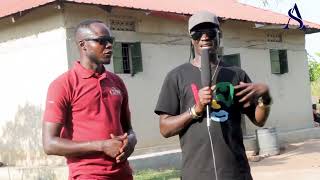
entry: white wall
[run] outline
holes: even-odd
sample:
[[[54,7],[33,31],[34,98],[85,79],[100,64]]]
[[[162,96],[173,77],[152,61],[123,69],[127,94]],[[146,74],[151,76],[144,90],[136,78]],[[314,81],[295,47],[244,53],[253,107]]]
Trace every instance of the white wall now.
[[[168,20],[149,15],[141,11],[113,8],[111,13],[95,6],[67,4],[62,11],[55,9],[53,5],[38,8],[25,15],[12,24],[9,18],[1,19],[0,24],[0,64],[1,82],[5,82],[0,94],[0,132],[8,133],[1,137],[8,138],[2,144],[1,151],[5,147],[31,148],[30,152],[39,152],[41,131],[40,124],[48,84],[57,76],[72,66],[74,60],[79,56],[74,41],[74,27],[82,20],[92,18],[103,20],[108,24],[111,18],[125,18],[134,19],[137,24],[137,32],[126,32],[114,31],[113,34],[119,42],[141,42],[143,63],[143,71],[133,76],[120,74],[128,87],[133,126],[137,133],[139,141],[136,154],[178,147],[178,137],[166,139],[159,134],[158,116],[153,113],[165,75],[172,69],[180,64],[188,61],[189,55],[189,38],[187,34],[187,21]],[[225,47],[225,54],[241,53],[241,66],[255,82],[265,82],[269,85],[274,99],[274,103],[267,126],[276,126],[281,131],[286,131],[308,127],[312,125],[310,93],[307,68],[306,55],[304,49],[304,34],[298,31],[280,31],[283,35],[283,43],[266,43],[265,38],[266,30],[253,29],[253,23],[249,23],[234,21],[227,21],[221,25],[224,33],[223,43]],[[288,49],[289,73],[282,75],[272,75],[270,69],[269,48],[281,48]],[[18,163],[18,160],[29,158],[29,162],[38,155],[31,156],[23,151],[16,151],[10,154],[0,153],[0,161],[2,160]],[[253,133],[255,128],[247,122],[247,129],[249,133]],[[113,63],[106,67],[111,71],[113,70]],[[18,139],[17,144],[7,145]],[[25,138],[29,138],[26,144]]]
[[[15,23],[11,23],[9,18],[2,19],[0,23],[0,82],[2,83],[0,97],[0,107],[1,111],[0,116],[0,132],[2,139],[0,146],[1,151],[0,156],[0,161],[11,164],[25,164],[32,165],[35,161],[40,162],[36,159],[43,155],[41,144],[41,123],[47,90],[49,83],[60,74],[67,70],[66,30],[63,26],[63,17],[52,5],[47,7],[33,11],[33,12],[17,19]]]
[[[311,99],[307,60],[304,37],[303,33],[298,30],[293,30],[289,31],[285,30],[276,30],[283,35],[283,43],[274,43],[266,42],[266,32],[270,32],[270,30],[266,30],[252,29],[253,25],[252,23],[242,23],[242,24],[235,22],[223,24],[224,36],[225,54],[229,54],[240,53],[241,57],[241,67],[244,69],[254,82],[262,82],[268,84],[274,101],[271,110],[271,112],[265,127],[276,126],[278,130],[283,132],[312,127]],[[288,67],[289,72],[281,75],[276,75],[271,73],[271,69],[269,49],[287,49]],[[253,134],[257,128],[247,119],[246,125],[248,134]],[[236,33],[232,30],[237,27],[238,25]],[[249,27],[251,30],[247,31]]]
[[[0,114],[1,124],[2,125],[8,120],[12,120],[18,104],[24,106],[25,103],[29,103],[44,106],[44,99],[46,96],[46,92],[48,85],[48,81],[52,80],[58,74],[66,70],[66,62],[65,29],[61,28],[58,28],[53,30],[33,35],[4,42],[0,44],[0,58],[2,61],[0,67],[1,74],[0,81],[5,85],[1,87],[0,100],[1,98],[0,109],[5,110]]]
[[[136,32],[113,31],[113,34],[119,42],[134,42],[138,41],[142,43],[143,66],[143,72],[139,73],[132,77],[129,75],[120,75],[124,80],[129,91],[130,105],[132,113],[132,123],[138,135],[139,141],[136,154],[149,151],[165,149],[169,149],[177,146],[177,138],[172,138],[166,139],[162,138],[159,132],[158,117],[153,112],[164,77],[166,73],[178,65],[188,61],[189,55],[189,39],[187,33],[187,22],[172,20],[167,20],[162,18],[151,16],[139,11],[116,8],[111,9],[111,13],[95,7],[82,5],[78,6],[71,5],[66,7],[66,20],[67,28],[71,31],[77,23],[84,19],[92,18],[96,18],[104,21],[108,24],[111,18],[126,19],[132,19],[136,21]],[[308,84],[308,77],[306,56],[304,48],[305,44],[304,39],[304,34],[297,30],[271,30],[255,29],[253,23],[234,21],[226,21],[222,23],[223,37],[223,42],[225,49],[225,54],[241,53],[241,66],[250,76],[253,81],[267,83],[270,87],[274,102],[270,116],[266,126],[276,126],[279,131],[288,131],[312,126],[312,121],[310,103],[310,88]],[[281,49],[287,49],[288,53],[289,73],[281,75],[275,75],[271,74],[269,51],[270,48]],[[266,33],[275,32],[282,34],[283,39],[283,43],[271,43],[266,41]],[[76,58],[78,53],[72,43],[69,43],[69,62]],[[247,121],[246,125],[247,133],[252,135],[257,127]],[[106,67],[113,72],[113,63]],[[295,104],[299,101],[299,106]],[[73,36],[70,33],[68,37]]]
[[[189,40],[186,34],[186,23],[179,21],[168,21],[157,17],[153,17],[141,12],[137,11],[113,8],[111,14],[96,7],[81,5],[78,6],[70,5],[66,7],[66,16],[65,20],[68,31],[68,44],[69,64],[73,64],[73,61],[78,58],[78,51],[73,40],[74,38],[74,27],[82,20],[91,18],[100,19],[108,24],[111,18],[124,18],[135,19],[137,26],[137,31],[133,32],[113,31],[112,33],[118,42],[141,42],[143,65],[143,71],[132,76],[128,74],[119,74],[121,78],[125,81],[129,94],[129,101],[132,114],[132,123],[138,137],[138,144],[134,154],[138,154],[155,151],[159,151],[163,149],[170,149],[178,147],[178,137],[166,139],[161,136],[159,130],[158,116],[153,112],[156,104],[162,83],[167,72],[184,62],[187,62],[189,57]],[[113,72],[113,62],[105,67],[109,70]]]
[[[142,44],[143,66],[144,69],[142,73],[138,73],[133,78],[128,75],[121,75],[127,85],[130,97],[130,104],[133,117],[132,121],[139,138],[139,147],[144,151],[148,148],[159,150],[162,148],[170,148],[170,146],[176,147],[177,137],[165,139],[159,134],[159,117],[155,114],[153,112],[155,108],[163,81],[167,72],[184,62],[188,61],[187,47],[180,45],[166,45],[146,44]]]

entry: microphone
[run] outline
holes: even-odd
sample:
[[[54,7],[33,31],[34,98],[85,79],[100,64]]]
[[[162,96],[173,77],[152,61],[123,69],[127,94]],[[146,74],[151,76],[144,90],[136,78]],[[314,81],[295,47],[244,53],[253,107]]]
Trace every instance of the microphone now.
[[[201,49],[201,82],[203,87],[209,86],[210,89],[211,87],[211,67],[209,59],[209,48],[207,47]],[[210,108],[209,103],[206,107],[207,115],[207,125],[209,128],[210,124]]]

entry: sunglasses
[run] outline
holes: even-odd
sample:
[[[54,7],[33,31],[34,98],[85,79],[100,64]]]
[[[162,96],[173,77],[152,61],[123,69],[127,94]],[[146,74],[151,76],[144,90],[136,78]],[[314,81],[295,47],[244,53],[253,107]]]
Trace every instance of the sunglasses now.
[[[82,39],[85,41],[93,41],[97,42],[101,45],[107,45],[108,43],[113,44],[115,39],[114,37],[108,36],[102,36],[104,37],[92,38]]]
[[[192,31],[191,34],[190,33],[192,39],[194,40],[198,40],[203,36],[201,35],[206,34],[209,38],[210,39],[212,40],[216,38],[217,34],[217,31],[214,29],[204,29],[200,30]]]

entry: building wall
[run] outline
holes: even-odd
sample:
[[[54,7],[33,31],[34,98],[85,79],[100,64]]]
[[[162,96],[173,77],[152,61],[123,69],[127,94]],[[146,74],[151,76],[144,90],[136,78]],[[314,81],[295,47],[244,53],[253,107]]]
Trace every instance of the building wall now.
[[[311,102],[310,97],[311,97],[308,71],[307,56],[305,49],[305,41],[303,32],[298,30],[290,30],[290,31],[281,29],[272,31],[252,28],[255,25],[252,23],[241,23],[233,21],[232,22],[223,23],[225,54],[229,54],[240,53],[241,63],[241,67],[244,69],[254,82],[263,82],[268,84],[273,98],[273,103],[270,115],[265,127],[277,127],[277,130],[283,132],[290,131],[298,129],[309,128],[313,126],[312,122]],[[271,69],[269,49],[287,49],[288,66],[289,72],[281,75],[276,75],[271,73]],[[274,32],[282,34],[282,43],[266,42],[266,33]],[[256,128],[247,118],[246,126],[247,134],[254,134]],[[232,31],[237,28],[236,32]]]
[[[136,32],[113,31],[112,33],[118,42],[141,42],[143,65],[143,71],[132,76],[128,74],[118,74],[125,81],[129,94],[129,100],[132,117],[132,123],[138,137],[138,145],[135,154],[138,154],[166,149],[178,148],[178,137],[166,139],[161,136],[159,130],[158,116],[153,113],[164,78],[167,72],[171,69],[184,62],[188,62],[189,58],[189,41],[186,34],[186,23],[178,21],[168,21],[164,19],[148,15],[142,12],[117,8],[112,8],[111,14],[99,8],[85,5],[65,5],[66,19],[66,25],[69,33],[68,34],[69,59],[69,64],[72,65],[74,60],[78,58],[78,51],[74,42],[74,28],[79,22],[85,19],[93,18],[101,20],[109,24],[111,18],[124,19],[134,19],[136,22]],[[113,63],[105,67],[109,70],[113,71]]]
[[[37,9],[21,17],[15,19],[14,23],[8,18],[0,19],[0,82],[2,83],[0,97],[0,134],[1,138],[0,147],[1,151],[0,156],[0,162],[11,165],[24,165],[22,164],[34,165],[45,162],[40,160],[47,158],[42,151],[41,140],[41,121],[44,108],[47,89],[50,82],[59,74],[67,70],[66,43],[66,36],[62,13],[53,6],[47,6],[44,8]],[[47,162],[55,161],[53,158]]]
[[[137,133],[139,141],[136,152],[136,154],[174,148],[178,147],[178,137],[165,139],[159,134],[158,116],[153,113],[162,83],[166,73],[178,65],[188,61],[189,55],[189,40],[187,32],[187,22],[160,18],[141,11],[129,10],[118,8],[112,8],[111,12],[106,11],[99,8],[85,5],[70,5],[66,7],[66,25],[69,32],[74,31],[74,28],[82,19],[95,18],[102,20],[108,24],[112,18],[123,19],[134,19],[136,22],[136,32],[113,31],[113,36],[115,36],[117,41],[124,42],[141,42],[142,48],[143,68],[143,72],[139,73],[134,76],[120,74],[127,86],[129,93],[129,98],[132,115],[132,120],[133,126]],[[234,21],[226,21],[222,23],[223,37],[223,43],[225,54],[229,54],[240,53],[241,63],[242,68],[246,71],[254,82],[263,82],[269,85],[274,101],[270,117],[265,127],[276,126],[279,131],[288,131],[305,128],[312,127],[312,120],[310,104],[310,91],[308,81],[308,76],[304,37],[303,33],[297,30],[273,30],[253,29],[254,23]],[[288,53],[289,73],[278,75],[271,74],[271,70],[269,48],[280,49],[287,49]],[[271,32],[281,33],[282,37],[282,43],[266,42],[266,34]],[[77,52],[75,46],[70,41],[69,46],[69,65],[77,56]],[[246,119],[246,135],[254,134],[256,127]],[[113,64],[109,64],[106,68],[113,72]],[[299,102],[299,107],[294,103]],[[70,33],[68,37],[74,36]],[[295,95],[299,92],[299,96]]]
[[[0,44],[1,80],[6,86],[1,90],[0,105],[1,109],[0,120],[0,131],[4,140],[0,144],[2,152],[0,156],[0,161],[16,164],[29,164],[41,156],[42,164],[60,163],[60,159],[46,159],[40,150],[41,120],[47,88],[50,82],[60,74],[68,69],[79,56],[74,40],[74,28],[80,21],[90,18],[100,19],[109,24],[111,19],[134,19],[136,23],[136,32],[112,31],[118,42],[141,42],[143,65],[143,71],[134,75],[120,74],[127,86],[129,93],[129,99],[132,116],[132,123],[139,140],[135,154],[178,148],[178,137],[165,139],[160,135],[158,116],[153,113],[163,81],[167,72],[180,64],[188,62],[190,42],[187,33],[187,22],[157,17],[145,11],[130,10],[119,8],[112,8],[111,11],[90,5],[71,4],[67,3],[62,10],[56,9],[53,5],[38,8],[17,19],[15,23],[11,23],[10,18],[0,19]],[[305,128],[312,126],[311,106],[307,67],[306,54],[304,48],[304,34],[298,31],[278,31],[283,34],[283,43],[267,43],[265,39],[267,30],[253,29],[253,23],[249,23],[234,21],[225,21],[222,25],[225,54],[241,53],[241,65],[254,82],[264,82],[270,85],[270,89],[274,99],[274,104],[266,126],[275,126],[281,131],[288,131]],[[271,74],[269,48],[283,48],[288,49],[289,73],[278,75]],[[256,127],[247,121],[246,126],[247,134],[253,134]],[[113,71],[113,63],[106,66],[108,70]],[[295,104],[299,101],[299,106]]]

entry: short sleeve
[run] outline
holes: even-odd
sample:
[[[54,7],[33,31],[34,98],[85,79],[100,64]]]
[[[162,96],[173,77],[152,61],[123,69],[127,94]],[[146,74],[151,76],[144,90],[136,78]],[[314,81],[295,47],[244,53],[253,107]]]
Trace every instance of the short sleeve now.
[[[164,114],[174,115],[178,115],[180,114],[179,110],[180,108],[179,93],[178,80],[176,75],[172,73],[169,73],[165,79],[161,89],[157,104],[154,112],[159,115]]]
[[[252,82],[250,78],[245,71],[242,71],[240,78],[240,82],[241,81],[245,83],[251,83]]]
[[[60,123],[64,124],[65,122],[67,112],[68,108],[68,101],[66,89],[63,84],[59,81],[55,80],[49,86],[47,94],[46,103],[46,107],[44,113],[43,120],[49,122]]]
[[[119,80],[119,81],[122,93],[123,99],[121,107],[121,115],[120,113],[121,117],[121,122],[128,122],[130,123],[131,119],[131,115],[129,105],[129,101],[128,92],[126,87],[124,83],[120,77]],[[124,123],[126,124],[128,123]]]

